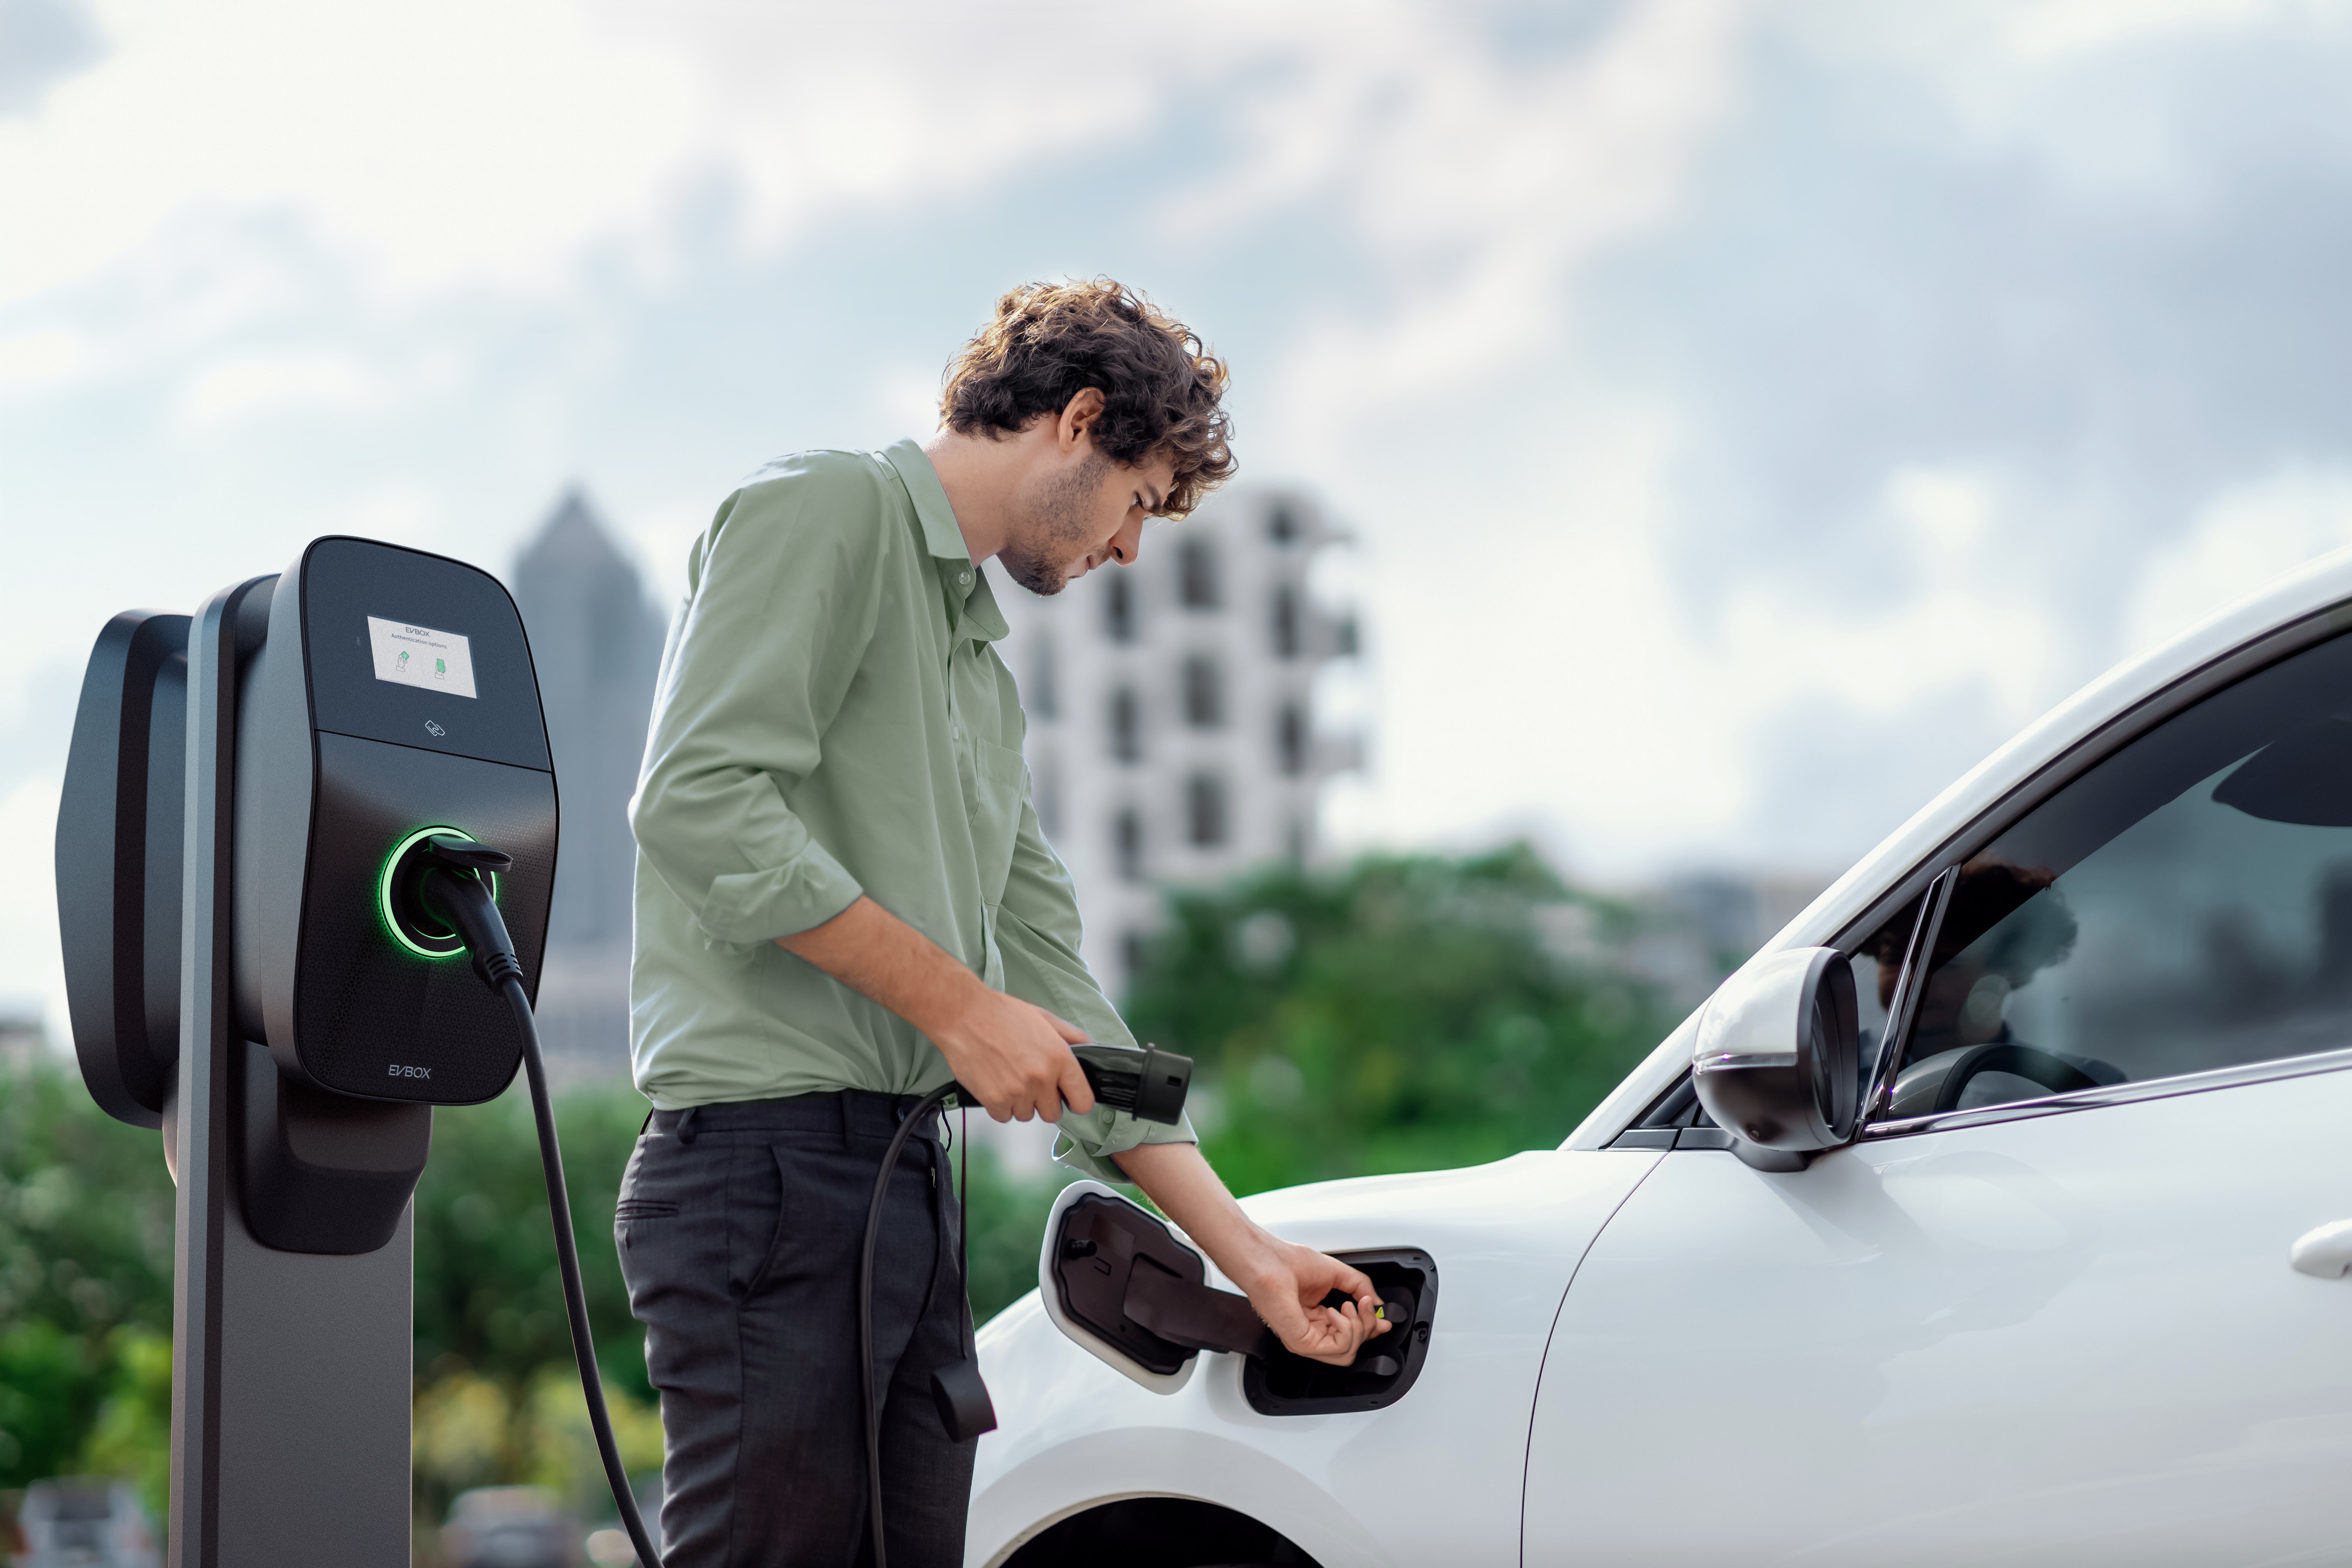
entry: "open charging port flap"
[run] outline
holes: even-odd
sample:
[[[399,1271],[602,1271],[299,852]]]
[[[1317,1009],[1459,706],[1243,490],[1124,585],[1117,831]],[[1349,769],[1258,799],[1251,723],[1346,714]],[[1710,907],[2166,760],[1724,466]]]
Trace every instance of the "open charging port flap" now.
[[[1401,1397],[1417,1379],[1427,1352],[1438,1278],[1433,1259],[1416,1248],[1391,1248],[1334,1254],[1370,1276],[1391,1330],[1367,1346],[1352,1366],[1340,1369],[1284,1351],[1242,1295],[1208,1285],[1205,1258],[1165,1222],[1097,1181],[1066,1187],[1048,1218],[1040,1261],[1041,1297],[1049,1316],[1066,1336],[1132,1380],[1159,1393],[1174,1394],[1187,1384],[1202,1349],[1243,1355],[1244,1393],[1253,1407],[1267,1415],[1303,1415],[1381,1408]]]

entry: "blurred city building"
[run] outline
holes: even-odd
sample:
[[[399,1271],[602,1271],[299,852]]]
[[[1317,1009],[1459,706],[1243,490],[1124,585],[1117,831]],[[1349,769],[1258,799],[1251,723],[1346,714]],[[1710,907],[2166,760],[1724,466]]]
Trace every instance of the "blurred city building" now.
[[[510,584],[530,637],[559,784],[562,842],[537,1014],[552,1076],[568,1080],[625,1074],[628,1064],[628,988],[635,849],[625,813],[640,763],[665,631],[664,620],[647,604],[640,579],[580,489],[568,491],[517,560]]]
[[[1223,490],[1180,524],[1149,526],[1137,564],[1092,572],[1050,599],[1029,595],[997,574],[992,584],[1013,632],[1003,650],[1019,682],[1028,721],[1026,749],[1039,824],[1076,881],[1088,966],[1116,996],[1160,921],[1160,887],[1215,882],[1272,859],[1312,860],[1318,848],[1318,801],[1326,780],[1362,764],[1362,737],[1328,731],[1316,721],[1318,672],[1359,652],[1356,620],[1309,594],[1309,568],[1319,553],[1346,538],[1308,495],[1287,489]]]

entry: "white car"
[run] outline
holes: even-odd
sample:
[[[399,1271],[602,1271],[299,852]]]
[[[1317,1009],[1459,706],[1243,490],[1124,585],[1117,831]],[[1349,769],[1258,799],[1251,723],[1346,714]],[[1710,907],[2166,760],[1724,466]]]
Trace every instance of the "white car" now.
[[[1466,1170],[1334,1182],[1253,1197],[1249,1212],[1286,1237],[1371,1263],[1400,1327],[1369,1365],[1320,1373],[1249,1338],[1181,1240],[1090,1184],[1064,1194],[1032,1294],[982,1332],[982,1364],[1003,1426],[980,1445],[967,1562],[1032,1568],[1075,1564],[2039,1563],[2352,1563],[2352,552],[2312,565],[2089,686],[1963,777],[1820,897],[1555,1149]]]

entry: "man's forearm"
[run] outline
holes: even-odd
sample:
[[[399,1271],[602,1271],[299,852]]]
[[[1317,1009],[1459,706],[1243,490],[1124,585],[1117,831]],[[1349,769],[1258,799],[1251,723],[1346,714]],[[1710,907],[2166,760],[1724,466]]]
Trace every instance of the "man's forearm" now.
[[[1390,1328],[1376,1316],[1380,1303],[1370,1279],[1351,1266],[1268,1233],[1246,1215],[1193,1143],[1144,1144],[1112,1156],[1117,1163],[1247,1296],[1254,1310],[1292,1352],[1335,1364],[1350,1364],[1360,1344]],[[1334,1289],[1350,1299],[1338,1310],[1322,1304]]]
[[[775,940],[779,945],[909,1022],[938,1047],[960,1080],[999,1121],[1039,1115],[1056,1121],[1065,1103],[1082,1114],[1093,1109],[1092,1092],[1067,1046],[1085,1040],[1084,1032],[1032,1005],[994,990],[934,942],[863,894],[845,910],[819,926]]]
[[[1273,1238],[1245,1215],[1194,1143],[1146,1143],[1111,1156],[1122,1170],[1172,1221],[1204,1249],[1231,1280],[1246,1291],[1255,1288],[1273,1255]]]
[[[987,990],[979,977],[914,928],[862,894],[845,910],[819,926],[776,940],[777,944],[891,1011],[936,1040],[948,1031],[953,1020],[974,1003],[973,992]]]

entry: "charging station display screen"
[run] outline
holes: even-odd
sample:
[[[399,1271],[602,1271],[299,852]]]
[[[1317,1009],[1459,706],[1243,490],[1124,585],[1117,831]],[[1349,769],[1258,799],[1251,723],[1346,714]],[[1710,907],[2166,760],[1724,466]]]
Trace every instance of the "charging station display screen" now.
[[[367,621],[375,679],[469,699],[477,697],[471,661],[469,639],[466,636],[372,616]]]

